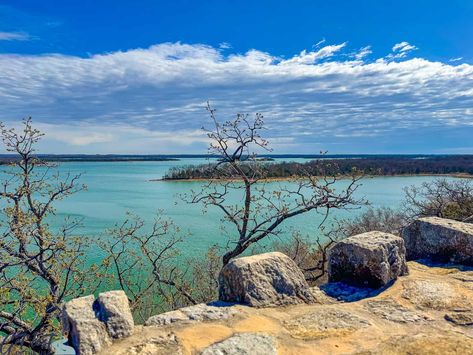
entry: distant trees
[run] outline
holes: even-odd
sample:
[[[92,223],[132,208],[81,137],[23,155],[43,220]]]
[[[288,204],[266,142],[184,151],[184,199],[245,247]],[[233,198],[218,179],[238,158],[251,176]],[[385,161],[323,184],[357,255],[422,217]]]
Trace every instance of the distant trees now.
[[[55,214],[54,203],[86,188],[78,183],[79,176],[67,175],[63,177],[55,170],[53,165],[42,162],[34,157],[34,146],[40,139],[42,134],[31,126],[31,119],[23,121],[23,128],[18,132],[1,125],[1,137],[8,152],[17,154],[20,158],[15,161],[3,172],[6,177],[2,184],[0,195],[2,199],[0,225],[1,230],[0,243],[0,338],[0,353],[5,353],[12,347],[26,347],[38,352],[48,352],[51,337],[56,332],[60,332],[58,318],[60,314],[61,304],[66,298],[81,296],[86,291],[91,292],[96,281],[100,282],[101,278],[96,273],[96,268],[86,265],[84,255],[88,245],[86,238],[74,237],[70,235],[79,222],[72,220],[66,220],[61,228],[53,231],[48,224],[48,219]]]
[[[207,181],[201,190],[184,197],[187,202],[203,204],[204,209],[215,207],[223,213],[224,226],[231,225],[233,229],[229,236],[228,247],[222,258],[223,266],[233,258],[243,253],[252,245],[269,236],[277,235],[283,223],[290,218],[312,211],[322,214],[324,221],[332,210],[352,208],[362,202],[356,200],[353,196],[361,176],[354,171],[344,187],[337,186],[336,165],[332,162],[319,161],[319,172],[316,176],[308,172],[304,172],[289,184],[268,186],[266,171],[260,167],[264,164],[257,158],[257,149],[269,151],[268,141],[259,134],[264,130],[263,116],[257,113],[253,119],[246,115],[238,113],[234,119],[220,123],[215,116],[216,111],[208,103],[207,108],[213,123],[213,129],[207,131],[210,142],[209,152],[220,156],[220,161],[211,168],[211,179]]]
[[[332,163],[331,169],[328,165],[321,165],[319,160],[309,161],[305,163],[289,162],[279,162],[269,163],[262,161],[259,167],[263,171],[266,178],[291,178],[301,176],[308,173],[315,176],[322,174],[329,174],[350,175],[354,169],[363,174],[378,176],[429,174],[433,175],[450,174],[468,174],[473,176],[473,156],[463,156],[428,156],[421,159],[416,159],[404,156],[380,157],[375,156],[360,158],[341,158],[339,159],[327,158],[323,160]],[[199,179],[220,178],[214,174],[215,164],[206,164],[202,165],[194,165],[173,167],[162,177],[166,180]],[[247,166],[243,169],[250,169],[252,166]]]

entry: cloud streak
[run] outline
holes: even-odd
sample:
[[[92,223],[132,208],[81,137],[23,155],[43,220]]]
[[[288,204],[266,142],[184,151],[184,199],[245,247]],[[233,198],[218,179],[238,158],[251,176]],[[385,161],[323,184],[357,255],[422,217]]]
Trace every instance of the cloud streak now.
[[[146,48],[90,56],[85,58],[61,55],[0,55],[0,118],[9,122],[30,114],[49,132],[49,149],[56,149],[55,142],[67,152],[127,152],[146,153],[173,152],[205,152],[206,141],[198,129],[208,121],[202,104],[209,99],[224,119],[238,111],[263,113],[278,152],[317,152],[322,146],[347,152],[353,142],[365,141],[367,151],[374,136],[386,141],[400,132],[432,132],[445,129],[473,129],[473,66],[458,61],[453,64],[430,61],[424,58],[408,58],[416,47],[406,42],[395,44],[392,53],[374,58],[371,48],[366,46],[353,53],[346,42],[327,45],[321,43],[313,49],[287,58],[253,49],[245,53],[232,53],[228,45],[217,48],[201,44],[163,43]],[[127,131],[133,138],[127,140]]]
[[[27,33],[19,32],[0,32],[0,41],[25,41],[30,39],[30,37]]]

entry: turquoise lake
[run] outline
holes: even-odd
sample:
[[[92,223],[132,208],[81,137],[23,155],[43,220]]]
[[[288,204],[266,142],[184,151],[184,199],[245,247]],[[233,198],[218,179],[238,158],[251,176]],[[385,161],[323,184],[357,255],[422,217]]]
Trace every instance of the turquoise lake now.
[[[203,182],[180,182],[150,181],[159,178],[171,167],[181,165],[205,163],[206,159],[182,159],[178,161],[156,162],[74,162],[62,163],[58,166],[61,172],[82,173],[81,183],[86,184],[88,189],[80,192],[56,204],[57,215],[52,224],[57,225],[66,215],[82,219],[82,226],[73,233],[81,235],[88,235],[98,239],[105,234],[107,229],[124,220],[126,212],[132,212],[142,217],[150,225],[160,209],[164,215],[172,219],[181,229],[186,239],[181,246],[183,254],[190,256],[197,256],[205,252],[211,244],[226,242],[227,238],[222,234],[220,220],[221,214],[215,209],[211,209],[204,215],[200,205],[188,205],[178,195],[200,188]],[[435,178],[426,176],[386,177],[366,178],[357,192],[357,197],[365,197],[374,207],[385,206],[396,208],[401,207],[403,200],[403,187],[417,185]],[[287,237],[293,229],[311,237],[317,236],[317,226],[321,217],[310,213],[294,218],[284,225],[281,237]],[[345,217],[356,216],[361,210],[352,211],[334,211],[331,217]],[[289,182],[276,182],[274,188],[278,188],[279,184],[285,184]],[[94,259],[94,255],[89,256]]]

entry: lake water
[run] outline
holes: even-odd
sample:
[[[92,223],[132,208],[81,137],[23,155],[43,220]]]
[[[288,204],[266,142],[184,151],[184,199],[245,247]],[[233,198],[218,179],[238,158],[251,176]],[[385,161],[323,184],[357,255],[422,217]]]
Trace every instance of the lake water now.
[[[125,219],[126,212],[130,211],[140,216],[150,224],[158,211],[162,210],[164,215],[172,219],[186,235],[182,248],[183,254],[196,256],[205,252],[210,245],[227,241],[220,228],[220,212],[212,208],[204,215],[200,205],[190,205],[182,201],[179,195],[188,192],[192,189],[199,189],[201,182],[182,182],[150,181],[159,178],[171,167],[181,165],[205,163],[206,159],[182,159],[178,161],[158,162],[83,162],[60,163],[59,169],[64,172],[82,173],[81,183],[87,184],[88,189],[57,203],[57,219],[53,221],[53,225],[66,216],[76,217],[82,219],[82,226],[74,233],[99,237],[105,233],[106,229]],[[433,179],[433,177],[420,176],[410,177],[378,177],[365,179],[357,193],[357,197],[366,197],[374,207],[387,206],[397,208],[403,203],[403,187],[411,185],[417,185]],[[281,236],[287,236],[292,228],[306,235],[315,236],[320,218],[310,213],[293,218],[285,226]],[[344,217],[355,216],[360,210],[350,212],[337,211],[331,216]],[[95,255],[89,255],[93,260]]]

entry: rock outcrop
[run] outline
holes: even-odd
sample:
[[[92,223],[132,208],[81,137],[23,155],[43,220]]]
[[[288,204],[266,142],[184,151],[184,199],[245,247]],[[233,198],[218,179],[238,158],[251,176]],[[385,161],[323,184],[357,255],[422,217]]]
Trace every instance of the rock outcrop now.
[[[95,299],[93,295],[83,297],[74,299],[66,303],[63,310],[63,327],[65,332],[69,337],[69,341],[76,351],[78,355],[88,355],[97,353],[112,343],[107,331],[106,325],[97,318],[93,307]]]
[[[133,334],[134,324],[127,297],[123,291],[110,291],[99,294],[99,298],[95,300],[93,295],[83,297],[74,299],[66,303],[63,308],[62,320],[64,332],[68,335],[69,341],[76,351],[78,355],[83,355],[96,354],[104,348],[112,343],[112,338],[118,339],[126,337]]]
[[[127,296],[123,290],[117,290],[101,293],[100,293],[97,299],[100,320],[106,324],[109,335],[113,338],[120,338],[128,336],[133,333],[134,323]]]
[[[350,302],[339,302],[334,298],[330,304],[299,304],[290,306],[258,308],[235,305],[227,308],[237,310],[233,316],[199,321],[175,322],[158,326],[137,326],[132,336],[118,340],[102,351],[100,355],[115,354],[119,355],[216,354],[274,354],[277,349],[277,354],[338,355],[385,354],[415,355],[473,354],[473,318],[472,314],[473,290],[469,287],[471,283],[471,271],[453,268],[431,267],[414,262],[408,262],[410,274],[400,278],[391,286],[365,298]],[[190,313],[197,313],[198,307]],[[440,301],[443,296],[447,302]]]
[[[237,312],[237,310],[229,304],[219,303],[215,302],[212,304],[200,304],[193,306],[186,307],[173,311],[167,312],[150,317],[145,323],[146,326],[161,326],[180,322],[180,323],[196,321],[207,321],[212,320],[227,319],[234,316]]]
[[[276,340],[272,336],[264,334],[252,333],[239,333],[221,342],[214,344],[207,348],[202,353],[202,355],[277,355]]]
[[[221,301],[230,302],[235,302],[254,307],[263,307],[304,303],[311,303],[315,301],[314,297],[311,292],[302,272],[292,260],[284,254],[276,252],[245,257],[241,257],[230,261],[221,271],[219,277],[219,297]]]
[[[406,252],[403,239],[394,235],[383,232],[374,231],[353,236],[345,239],[337,243],[329,250],[328,259],[328,272],[330,281],[341,281],[356,285],[373,287],[376,288],[381,287],[398,278],[397,277],[408,273],[405,256]]]
[[[431,259],[435,261],[458,263],[468,265],[473,265],[473,224],[435,217],[426,217],[418,219],[402,230],[402,234],[406,247],[408,260],[427,259]]]
[[[336,244],[329,250],[328,263],[329,283],[318,288],[309,288],[302,272],[290,258],[278,252],[234,259],[223,268],[219,276],[219,301],[187,307],[150,317],[143,326],[134,326],[127,298],[123,291],[113,291],[100,294],[97,300],[90,296],[75,299],[64,305],[64,328],[78,354],[139,354],[143,355],[160,354],[301,354],[460,354],[473,353],[473,272],[468,266],[433,267],[409,261],[410,275],[406,261],[406,246],[409,258],[432,258],[469,264],[473,259],[473,225],[435,218],[421,218],[406,228],[400,237],[385,232],[370,232],[350,237]],[[400,275],[407,275],[393,283]]]

